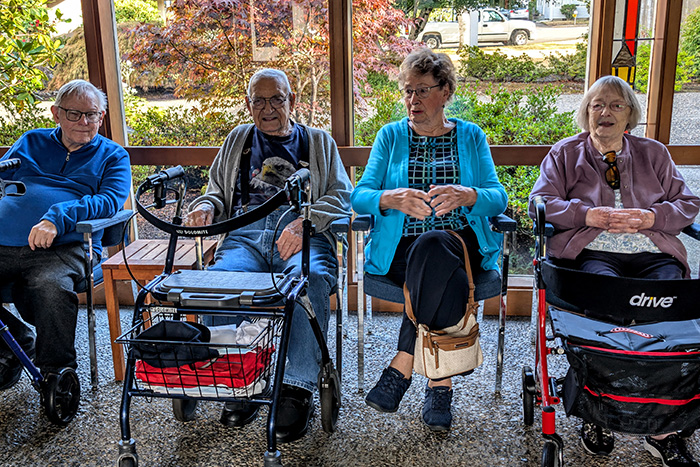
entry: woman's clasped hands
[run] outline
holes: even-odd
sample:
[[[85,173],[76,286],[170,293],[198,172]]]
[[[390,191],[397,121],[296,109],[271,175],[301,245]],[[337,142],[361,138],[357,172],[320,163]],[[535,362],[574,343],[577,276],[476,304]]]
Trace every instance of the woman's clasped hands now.
[[[421,220],[433,214],[439,217],[463,206],[473,206],[476,201],[477,194],[475,189],[459,185],[430,185],[430,189],[427,193],[421,190],[409,188],[398,188],[384,191],[380,199],[380,206],[381,210],[395,209]]]

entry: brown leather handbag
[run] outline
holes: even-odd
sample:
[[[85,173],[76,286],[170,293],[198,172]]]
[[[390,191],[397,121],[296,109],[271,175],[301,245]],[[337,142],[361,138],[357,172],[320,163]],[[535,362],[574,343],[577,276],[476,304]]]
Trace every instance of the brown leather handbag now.
[[[405,283],[403,288],[404,292],[406,313],[417,329],[417,335],[414,352],[414,371],[431,379],[445,378],[461,374],[478,367],[483,361],[483,356],[479,340],[479,326],[477,320],[477,315],[479,303],[474,301],[474,292],[475,288],[466,246],[461,237],[456,232],[448,231],[461,241],[464,254],[464,261],[469,283],[469,290],[468,301],[464,317],[455,325],[439,330],[430,330],[426,325],[417,323],[412,307],[409,293]]]

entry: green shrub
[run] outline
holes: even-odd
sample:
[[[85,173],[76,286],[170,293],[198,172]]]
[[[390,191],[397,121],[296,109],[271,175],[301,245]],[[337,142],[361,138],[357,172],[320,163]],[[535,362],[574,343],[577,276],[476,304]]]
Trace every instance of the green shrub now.
[[[500,82],[532,82],[551,74],[545,66],[535,62],[525,54],[518,57],[509,57],[498,49],[492,54],[487,54],[477,46],[463,46],[457,52],[461,59],[458,72],[463,76],[469,76],[484,80]]]
[[[577,5],[573,4],[565,4],[560,7],[560,12],[564,15],[567,20],[573,20],[574,18],[574,13],[577,9]]]
[[[116,24],[123,23],[132,22],[161,24],[163,21],[158,8],[156,0],[115,0],[114,4]]]
[[[562,79],[574,81],[582,81],[585,79],[587,55],[587,42],[576,43],[576,53],[565,55],[559,52],[549,55],[547,59],[548,66],[552,73]]]
[[[651,43],[647,42],[638,44],[634,88],[641,93],[646,93],[648,88],[649,72],[651,49]],[[686,51],[681,49],[678,54],[677,60],[676,75],[674,86],[674,91],[680,91],[684,82],[689,82],[692,73],[694,58],[688,55]]]
[[[399,120],[407,115],[400,93],[394,86],[393,90],[385,90],[377,94],[376,97],[368,101],[371,110],[369,116],[356,115],[355,120],[355,144],[359,146],[371,146],[379,129],[387,123]]]
[[[680,48],[681,52],[685,53],[688,59],[687,65],[687,69],[690,78],[696,79],[700,79],[700,8],[697,8],[689,15],[681,27],[681,37]]]
[[[54,128],[56,125],[52,118],[46,116],[46,111],[34,105],[25,107],[22,112],[17,111],[16,109],[6,116],[0,115],[0,146],[10,146],[23,134],[27,131],[37,128]]]

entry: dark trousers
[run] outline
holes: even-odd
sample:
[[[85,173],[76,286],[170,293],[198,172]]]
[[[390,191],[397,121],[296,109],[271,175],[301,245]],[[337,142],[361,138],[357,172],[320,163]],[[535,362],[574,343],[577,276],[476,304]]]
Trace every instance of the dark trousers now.
[[[76,284],[85,280],[84,254],[80,244],[67,244],[33,251],[28,247],[14,247],[0,246],[0,284],[14,283],[12,294],[14,303],[24,321],[36,327],[36,353],[35,364],[44,371],[54,371],[66,367],[77,368],[74,343],[78,309],[78,297],[75,291]],[[16,340],[30,356],[34,353],[33,344],[34,338],[33,333],[27,324],[0,306],[0,319],[5,323]],[[4,341],[0,340],[0,354],[10,352]]]
[[[576,258],[576,268],[591,273],[612,276],[646,279],[657,279],[661,280],[682,279],[684,270],[683,264],[667,253],[650,253],[646,252],[633,254],[614,253],[590,250],[584,249]]]
[[[468,299],[468,287],[469,283],[464,263],[464,255],[461,243],[446,231],[429,231],[417,237],[403,237],[398,246],[387,277],[398,285],[406,283],[417,322],[426,325],[432,329],[440,329],[454,325],[464,316]],[[413,354],[416,336],[416,328],[404,313],[399,335],[398,350]],[[458,232],[467,245],[472,271],[479,270],[483,256],[478,252],[478,244],[475,234],[468,228]]]

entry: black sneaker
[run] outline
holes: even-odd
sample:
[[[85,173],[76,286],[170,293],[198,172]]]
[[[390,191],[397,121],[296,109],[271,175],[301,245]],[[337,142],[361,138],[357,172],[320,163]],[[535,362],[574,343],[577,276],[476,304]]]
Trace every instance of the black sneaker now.
[[[594,455],[609,455],[612,451],[614,447],[614,436],[612,431],[591,423],[586,423],[584,422],[582,426],[580,435],[582,445],[587,452]]]
[[[699,465],[688,451],[684,441],[676,434],[672,434],[661,440],[654,439],[650,436],[644,437],[644,448],[656,458],[661,459],[664,467],[698,467]]]
[[[437,386],[433,387],[426,387],[424,404],[422,411],[422,418],[425,424],[433,431],[446,431],[450,429],[452,420],[451,407],[453,392],[451,388],[443,386]]]
[[[397,411],[400,402],[411,383],[412,379],[406,379],[400,371],[392,367],[388,367],[383,372],[379,380],[373,389],[366,396],[365,401],[369,406],[381,412],[392,413]]]
[[[10,388],[16,384],[21,377],[23,367],[20,361],[14,355],[9,357],[4,357],[0,356],[0,390],[5,390]]]

